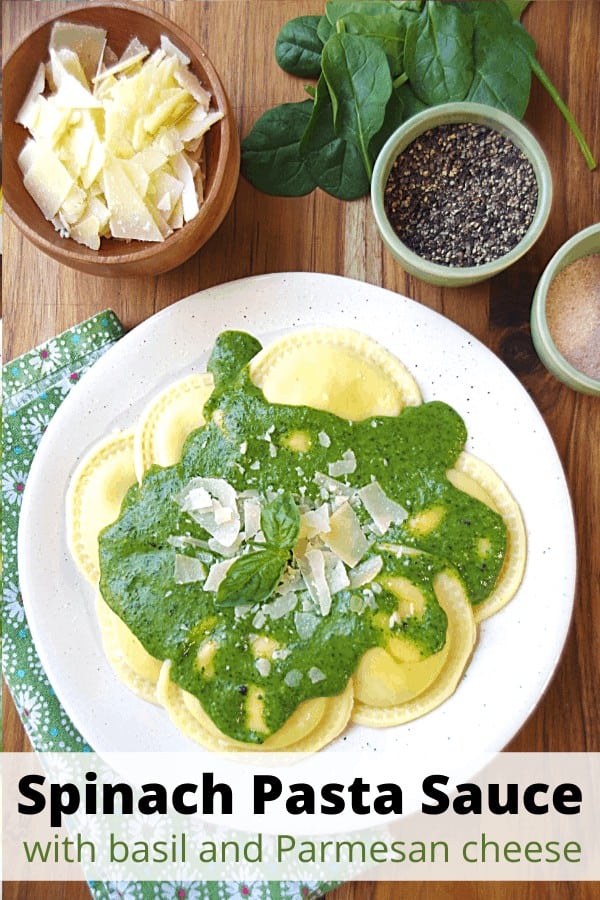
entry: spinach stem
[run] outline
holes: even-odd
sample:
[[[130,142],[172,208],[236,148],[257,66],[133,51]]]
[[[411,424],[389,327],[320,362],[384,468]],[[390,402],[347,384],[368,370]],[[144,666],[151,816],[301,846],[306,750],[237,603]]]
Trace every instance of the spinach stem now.
[[[578,143],[583,154],[589,169],[594,170],[597,165],[592,152],[571,112],[539,63],[535,57],[531,54],[530,61],[532,70],[540,82],[550,95],[567,122]]]
[[[406,72],[402,72],[397,78],[393,80],[392,86],[394,89],[399,87],[408,81],[408,76]]]

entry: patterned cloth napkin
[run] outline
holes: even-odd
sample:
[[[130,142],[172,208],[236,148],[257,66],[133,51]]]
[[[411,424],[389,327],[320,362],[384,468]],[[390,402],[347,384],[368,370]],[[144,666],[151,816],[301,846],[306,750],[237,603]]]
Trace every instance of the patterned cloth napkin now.
[[[17,563],[17,532],[21,501],[32,460],[44,432],[63,399],[77,384],[82,376],[104,352],[117,342],[124,332],[120,322],[112,311],[104,311],[42,345],[3,366],[2,550],[3,554],[3,628],[2,643],[4,676],[33,747],[37,751],[82,752],[91,750],[65,713],[48,680],[31,638],[20,593]],[[90,889],[95,900],[234,900],[311,900],[333,887],[333,883],[313,882],[168,882],[90,882]]]

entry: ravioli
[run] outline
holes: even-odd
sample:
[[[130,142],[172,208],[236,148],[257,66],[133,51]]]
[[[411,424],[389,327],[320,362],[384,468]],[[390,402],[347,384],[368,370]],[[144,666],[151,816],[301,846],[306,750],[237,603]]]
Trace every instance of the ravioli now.
[[[144,698],[164,705],[176,727],[207,748],[317,750],[335,738],[350,720],[377,727],[403,723],[436,707],[454,691],[471,655],[476,637],[475,622],[506,604],[518,587],[525,559],[524,531],[516,502],[492,470],[464,452],[466,429],[458,414],[443,402],[423,403],[415,380],[394,357],[370,339],[346,329],[314,329],[285,336],[264,349],[245,333],[227,332],[218,337],[205,376],[191,376],[161,394],[142,415],[119,478],[123,504],[114,522],[114,506],[88,506],[86,501],[104,490],[107,481],[101,446],[74,475],[68,510],[72,554],[89,581],[98,582],[90,560],[99,547],[99,615],[108,658],[121,679]],[[300,523],[285,548],[271,548],[265,520],[284,497]],[[275,580],[264,597],[253,590],[269,568],[275,563]],[[260,574],[238,585],[240,572],[251,567]],[[77,538],[87,521],[85,545]]]

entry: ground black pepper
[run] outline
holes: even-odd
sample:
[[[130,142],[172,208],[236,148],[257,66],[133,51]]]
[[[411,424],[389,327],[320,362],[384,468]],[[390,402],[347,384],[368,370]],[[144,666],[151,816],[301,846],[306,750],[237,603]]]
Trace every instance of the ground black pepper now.
[[[452,267],[476,266],[495,260],[516,246],[529,228],[537,206],[538,190],[534,169],[526,156],[509,138],[486,126],[470,123],[438,125],[423,134],[402,151],[393,164],[384,192],[384,207],[390,223],[400,238],[413,252],[430,261]]]

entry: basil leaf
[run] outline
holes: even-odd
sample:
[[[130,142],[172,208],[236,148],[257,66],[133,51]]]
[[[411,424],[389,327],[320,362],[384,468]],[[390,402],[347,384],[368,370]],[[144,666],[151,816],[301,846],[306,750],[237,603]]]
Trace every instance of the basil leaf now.
[[[331,96],[335,134],[358,147],[366,171],[370,179],[372,171],[372,162],[367,151],[370,141],[383,125],[386,106],[392,91],[392,79],[386,55],[376,42],[357,35],[333,34],[324,46],[322,56],[322,70]]]
[[[528,105],[531,82],[531,65],[529,55],[535,53],[535,42],[519,23],[513,21],[504,3],[474,3],[466,5],[474,24],[474,36],[473,45],[475,70],[473,80],[466,99],[473,102],[488,104],[506,111],[518,118],[522,118]]]
[[[283,104],[267,111],[258,119],[249,135],[242,142],[242,158],[241,171],[248,181],[257,188],[267,194],[286,196],[300,196],[308,193],[315,188],[316,184],[299,152],[299,143],[308,123],[313,107],[311,99],[300,102]]]
[[[283,70],[293,75],[309,78],[318,78],[321,70],[321,53],[323,45],[317,31],[321,16],[300,16],[287,22],[280,31],[275,43],[275,57],[278,64]]]
[[[405,67],[412,89],[423,102],[431,105],[464,99],[473,79],[474,67],[472,50],[473,38],[473,20],[458,7],[448,3],[428,2],[419,17],[408,26],[404,53]]]
[[[291,550],[297,540],[300,528],[300,513],[292,495],[288,491],[278,495],[268,504],[263,509],[261,515],[261,527],[267,544],[280,549]]]
[[[217,591],[216,601],[219,606],[226,607],[248,604],[261,603],[268,599],[279,583],[286,565],[288,556],[287,551],[267,549],[261,551],[253,552],[239,558],[232,564]]]
[[[338,199],[349,200],[355,199],[368,193],[370,182],[358,148],[334,134],[333,113],[330,95],[323,75],[317,83],[316,96],[313,113],[300,144],[300,150],[303,155],[307,167],[320,188]]]

